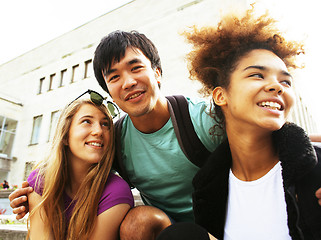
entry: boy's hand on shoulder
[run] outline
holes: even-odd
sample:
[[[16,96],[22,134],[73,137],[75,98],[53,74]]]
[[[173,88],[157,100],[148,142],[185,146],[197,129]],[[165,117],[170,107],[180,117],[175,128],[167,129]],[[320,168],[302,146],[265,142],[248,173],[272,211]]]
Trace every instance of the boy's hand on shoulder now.
[[[9,195],[10,205],[10,206],[13,210],[13,213],[18,215],[15,216],[17,220],[21,219],[27,214],[29,210],[27,194],[33,192],[33,188],[31,187],[29,187],[29,185],[27,181],[26,181],[22,183],[22,188],[19,188],[17,189]]]

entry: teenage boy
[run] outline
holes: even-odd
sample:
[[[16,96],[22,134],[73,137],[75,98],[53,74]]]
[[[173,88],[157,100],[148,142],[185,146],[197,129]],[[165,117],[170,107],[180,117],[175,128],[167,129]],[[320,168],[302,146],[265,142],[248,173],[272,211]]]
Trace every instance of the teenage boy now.
[[[158,208],[165,212],[172,221],[194,221],[191,198],[192,188],[191,180],[199,168],[189,161],[182,151],[175,134],[170,114],[167,100],[160,90],[162,71],[160,59],[156,47],[146,36],[137,32],[126,32],[116,31],[104,38],[98,46],[95,53],[94,64],[95,75],[101,87],[110,94],[116,104],[127,114],[122,125],[121,139],[122,159],[125,171],[130,181],[140,192],[144,203]],[[201,141],[209,151],[213,151],[217,144],[209,134],[209,130],[212,125],[213,121],[205,110],[208,106],[206,102],[188,100],[189,111],[194,128]],[[135,209],[132,213],[134,221],[122,228],[124,231],[141,227],[140,217],[134,214]],[[145,216],[145,208],[141,208],[136,211]],[[155,216],[154,212],[149,208],[148,215]],[[147,224],[154,217],[145,218]]]

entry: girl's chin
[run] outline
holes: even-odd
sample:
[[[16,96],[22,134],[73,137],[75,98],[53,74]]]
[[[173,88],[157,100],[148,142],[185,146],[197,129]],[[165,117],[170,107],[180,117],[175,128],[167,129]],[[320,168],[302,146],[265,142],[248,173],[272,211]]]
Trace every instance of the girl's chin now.
[[[283,121],[279,121],[281,122],[269,122],[265,123],[263,127],[268,130],[272,132],[275,131],[276,131],[282,128],[282,126],[286,123]]]

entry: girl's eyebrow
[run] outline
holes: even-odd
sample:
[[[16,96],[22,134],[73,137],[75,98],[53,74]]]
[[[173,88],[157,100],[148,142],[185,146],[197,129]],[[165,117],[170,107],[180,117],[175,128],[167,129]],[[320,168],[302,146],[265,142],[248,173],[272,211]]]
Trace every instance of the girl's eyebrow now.
[[[91,119],[94,117],[90,115],[85,115],[83,116],[82,116],[77,120],[80,121],[83,119],[90,118]]]
[[[282,74],[290,77],[293,78],[291,74],[289,72],[282,70],[281,72]]]
[[[249,66],[242,70],[245,71],[249,69],[253,69],[251,68],[262,70],[266,70],[267,68],[263,66],[257,65],[253,65]]]
[[[81,120],[85,118],[89,118],[92,119],[95,117],[91,115],[85,115],[79,118],[79,120]],[[107,116],[102,119],[100,120],[103,120],[106,121],[104,120],[108,121],[108,117]]]
[[[87,117],[91,118],[95,117],[91,115],[83,115],[85,116],[81,116],[81,118]]]
[[[258,65],[253,65],[249,66],[242,70],[245,71],[249,69],[253,69],[251,68],[255,69],[264,70],[262,71],[267,70],[268,70],[268,68],[264,66]],[[291,74],[288,72],[284,70],[279,71],[282,73],[280,74],[293,78]]]
[[[91,115],[85,115],[83,116],[79,117],[81,118],[93,118],[93,116]]]

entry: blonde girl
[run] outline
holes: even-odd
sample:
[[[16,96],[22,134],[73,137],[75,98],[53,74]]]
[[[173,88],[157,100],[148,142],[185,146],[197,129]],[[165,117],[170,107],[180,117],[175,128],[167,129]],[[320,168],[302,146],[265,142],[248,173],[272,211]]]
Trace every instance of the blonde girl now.
[[[30,224],[28,233],[31,239],[118,239],[118,230],[121,223],[128,210],[133,206],[133,198],[129,187],[125,181],[110,172],[115,151],[113,123],[110,114],[104,105],[88,100],[75,100],[64,109],[61,113],[49,156],[42,162],[38,164],[28,178],[29,185],[36,190],[28,195],[30,212],[29,220]]]

